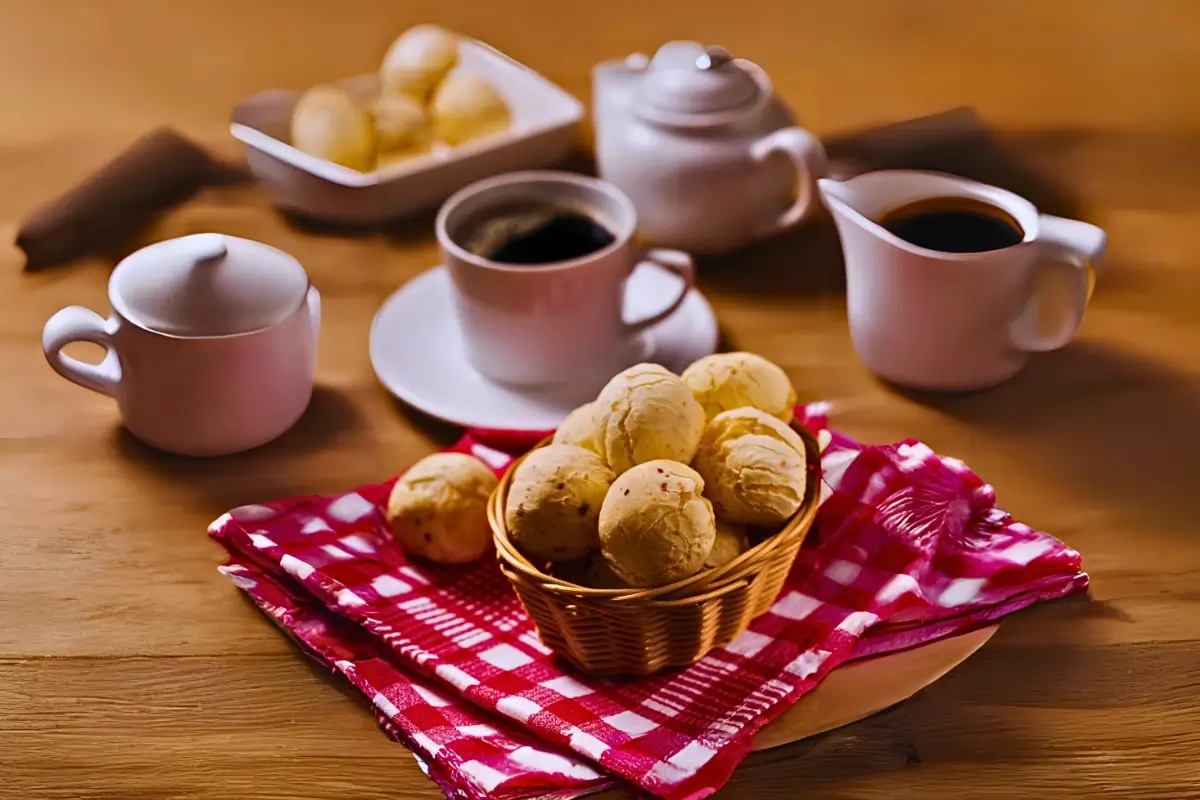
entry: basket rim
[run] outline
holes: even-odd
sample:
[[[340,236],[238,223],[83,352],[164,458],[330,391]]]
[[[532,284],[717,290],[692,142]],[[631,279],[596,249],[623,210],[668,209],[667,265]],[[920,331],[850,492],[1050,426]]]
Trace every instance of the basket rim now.
[[[635,589],[599,589],[583,586],[543,572],[519,552],[508,536],[504,507],[513,474],[528,454],[549,444],[553,437],[546,437],[510,465],[489,498],[487,509],[498,559],[510,580],[520,577],[536,584],[539,590],[577,602],[583,600],[604,605],[624,606],[634,603],[645,603],[658,607],[671,607],[713,599],[738,589],[757,572],[757,568],[780,548],[787,547],[806,536],[815,518],[819,503],[822,480],[819,445],[815,436],[801,424],[793,420],[791,426],[804,441],[808,475],[803,499],[799,508],[783,528],[721,567],[700,572],[665,586]]]

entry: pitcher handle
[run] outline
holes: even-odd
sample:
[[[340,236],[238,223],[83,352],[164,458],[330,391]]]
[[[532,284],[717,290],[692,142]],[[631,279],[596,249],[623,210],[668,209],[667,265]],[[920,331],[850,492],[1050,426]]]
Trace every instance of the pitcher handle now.
[[[71,306],[62,309],[53,315],[44,326],[42,341],[43,351],[50,366],[60,375],[70,381],[96,392],[115,397],[122,375],[118,355],[112,340],[113,332],[106,321],[93,311],[79,306]],[[103,360],[96,364],[90,364],[63,354],[62,351],[68,344],[79,341],[91,342],[105,347],[107,352]]]
[[[827,162],[825,150],[819,139],[804,129],[793,126],[777,130],[757,140],[751,145],[750,152],[752,159],[758,163],[764,162],[773,154],[778,152],[787,155],[795,166],[798,176],[798,194],[795,202],[767,226],[766,235],[790,229],[805,219],[817,204],[816,180],[823,176]]]
[[[691,256],[684,252],[677,250],[655,248],[644,251],[638,261],[638,265],[648,264],[674,274],[682,280],[682,286],[675,299],[662,310],[638,320],[624,322],[626,334],[635,334],[660,322],[675,312],[687,297],[694,283],[694,264]]]
[[[1019,314],[1010,327],[1010,338],[1015,346],[1027,352],[1044,352],[1058,349],[1066,345],[1074,336],[1080,326],[1094,287],[1106,246],[1106,233],[1101,229],[1088,223],[1044,214],[1039,216],[1039,230],[1034,243],[1039,249],[1036,260],[1028,275],[1029,296]],[[1038,274],[1049,266],[1065,264],[1074,268],[1070,312],[1054,332],[1044,333],[1039,329],[1039,309],[1043,294],[1038,288]]]

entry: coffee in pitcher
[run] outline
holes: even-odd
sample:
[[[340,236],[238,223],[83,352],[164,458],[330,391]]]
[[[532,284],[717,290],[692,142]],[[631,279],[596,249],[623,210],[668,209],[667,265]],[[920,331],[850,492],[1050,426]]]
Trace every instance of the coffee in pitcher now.
[[[907,242],[929,250],[951,253],[972,253],[1003,249],[1020,243],[1025,237],[1023,229],[1014,217],[999,207],[974,198],[957,196],[942,196],[921,199],[889,210],[880,216],[879,224],[894,235]]]

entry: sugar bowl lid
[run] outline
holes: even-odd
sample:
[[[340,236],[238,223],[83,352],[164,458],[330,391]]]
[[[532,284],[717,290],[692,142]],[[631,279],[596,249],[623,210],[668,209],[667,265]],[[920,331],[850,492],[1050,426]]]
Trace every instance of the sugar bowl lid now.
[[[733,58],[727,51],[720,47],[696,48],[694,57],[681,61],[686,52],[679,42],[664,46],[673,48],[667,57],[656,56],[639,88],[639,99],[653,110],[673,115],[699,114],[706,115],[742,110],[757,106],[770,91],[764,84],[764,78]]]
[[[251,332],[269,327],[296,312],[304,303],[308,288],[308,275],[297,260],[283,251],[255,241],[216,233],[201,233],[155,243],[130,255],[119,263],[110,277],[109,294],[114,310],[133,323],[158,332],[184,337],[225,336]]]

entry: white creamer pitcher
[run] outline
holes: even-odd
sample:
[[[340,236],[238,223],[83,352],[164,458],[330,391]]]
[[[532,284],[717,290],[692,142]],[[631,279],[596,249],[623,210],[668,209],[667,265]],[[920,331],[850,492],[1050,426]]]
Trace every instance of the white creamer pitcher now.
[[[820,179],[817,186],[823,202],[834,216],[844,252],[849,324],[854,347],[867,367],[889,382],[917,389],[964,391],[994,386],[1014,376],[1034,353],[1057,349],[1068,343],[1079,328],[1106,243],[1105,231],[1087,223],[1039,213],[1030,202],[1006,190],[945,174],[887,169],[843,180]],[[890,211],[924,199],[964,197],[997,207],[1021,227],[1020,241],[1012,246],[978,252],[944,252],[917,246],[896,236],[878,222]],[[1045,298],[1039,273],[1045,268],[1072,269],[1068,308],[1047,326],[1040,316]]]

